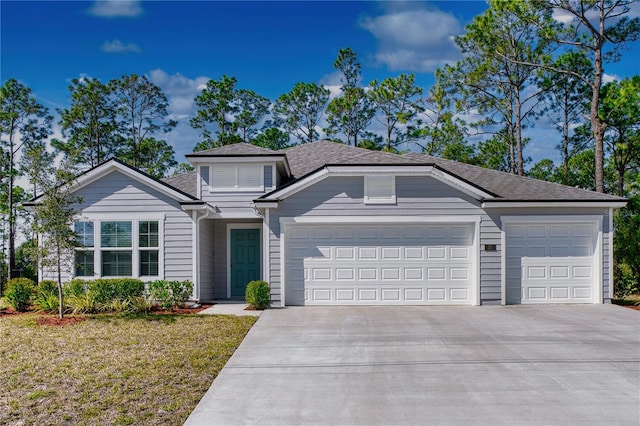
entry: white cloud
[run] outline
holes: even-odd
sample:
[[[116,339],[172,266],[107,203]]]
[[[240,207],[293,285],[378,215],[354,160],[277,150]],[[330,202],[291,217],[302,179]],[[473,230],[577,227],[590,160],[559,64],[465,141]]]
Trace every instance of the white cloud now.
[[[565,10],[554,7],[552,15],[553,19],[562,24],[566,25],[577,22],[575,16],[569,12]],[[628,7],[628,12],[624,15],[619,16],[612,19],[610,18],[607,19],[607,25],[614,23],[625,17],[629,19],[640,17],[640,2],[637,1],[625,6]],[[588,20],[597,27],[597,23],[599,19],[599,12],[597,8],[593,8],[586,11],[585,15]],[[622,7],[618,6],[615,9],[614,15],[619,13],[622,11]]]
[[[619,81],[620,79],[619,75],[618,77],[617,75],[604,73],[602,77],[602,81],[604,85],[605,84],[615,81]]]
[[[160,69],[155,69],[148,74],[151,82],[158,86],[167,97],[169,105],[168,111],[171,118],[179,121],[177,127],[171,132],[163,136],[174,149],[176,154],[175,157],[178,162],[185,161],[184,155],[188,153],[192,152],[193,148],[201,139],[199,131],[192,128],[189,122],[191,118],[195,116],[197,110],[194,99],[206,85],[210,78],[202,75],[192,79],[186,77],[179,73],[171,75]]]
[[[112,41],[106,41],[101,45],[101,50],[108,53],[138,53],[142,51],[137,45],[132,43],[126,44],[122,43],[121,41],[116,39]]]
[[[92,7],[88,9],[88,13],[95,16],[108,18],[121,17],[127,17],[132,18],[140,15],[144,12],[139,1],[135,0],[96,0]]]
[[[337,97],[341,94],[341,89],[342,85],[341,80],[342,75],[340,71],[336,71],[325,75],[319,80],[319,84],[330,91],[329,100],[333,99]]]
[[[393,11],[387,14],[374,17],[368,17],[361,21],[361,26],[372,33],[378,39],[379,45],[376,59],[393,71],[405,70],[419,72],[431,72],[442,65],[456,61],[460,56],[459,51],[452,38],[462,32],[462,24],[453,16],[436,9],[419,9],[417,10]]]
[[[152,83],[160,87],[168,99],[170,113],[179,118],[186,117],[191,117],[195,115],[196,108],[194,99],[205,87],[210,78],[205,76],[200,76],[193,79],[190,79],[178,73],[171,75],[160,69],[156,69],[151,71],[149,76]]]

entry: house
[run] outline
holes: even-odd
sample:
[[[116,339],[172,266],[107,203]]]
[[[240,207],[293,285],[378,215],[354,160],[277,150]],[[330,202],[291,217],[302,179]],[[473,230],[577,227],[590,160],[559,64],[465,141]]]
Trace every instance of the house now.
[[[68,277],[134,276],[144,279],[190,280],[195,283],[193,298],[200,301],[243,298],[247,282],[262,278],[271,285],[272,306],[387,304],[410,305],[473,305],[547,303],[608,303],[613,295],[612,212],[627,202],[622,198],[513,175],[415,153],[402,155],[367,150],[328,141],[321,141],[276,151],[241,143],[186,155],[195,171],[159,181],[113,158],[77,177],[73,190],[82,200],[76,227],[82,247],[77,249],[75,267]]]

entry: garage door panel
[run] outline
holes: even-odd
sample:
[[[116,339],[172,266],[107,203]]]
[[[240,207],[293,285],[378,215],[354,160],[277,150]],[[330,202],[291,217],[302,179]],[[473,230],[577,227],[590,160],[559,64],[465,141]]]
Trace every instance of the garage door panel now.
[[[405,268],[404,271],[404,279],[408,281],[413,280],[423,281],[423,276],[424,276],[422,268]]]
[[[335,250],[336,254],[335,258],[339,260],[344,260],[355,259],[355,248],[353,247],[336,247]]]
[[[399,260],[400,258],[400,247],[382,247],[381,250],[381,259],[384,260]]]
[[[380,227],[365,225],[337,225],[332,227],[320,226],[322,232],[317,232],[314,225],[293,225],[290,229],[303,228],[305,232],[295,232],[294,242],[289,238],[289,228],[285,232],[285,248],[288,255],[285,267],[286,271],[287,304],[470,304],[472,295],[471,286],[473,281],[471,272],[473,232],[473,225],[387,225]],[[334,237],[329,237],[328,229]],[[307,249],[302,249],[303,241]]]
[[[506,279],[507,303],[585,303],[592,302],[595,295],[594,289],[594,249],[596,238],[596,231],[594,226],[590,224],[552,223],[538,223],[534,224],[509,224],[505,227],[506,233]]]
[[[450,250],[450,259],[461,259],[465,260],[469,259],[469,251],[468,247],[451,247]]]

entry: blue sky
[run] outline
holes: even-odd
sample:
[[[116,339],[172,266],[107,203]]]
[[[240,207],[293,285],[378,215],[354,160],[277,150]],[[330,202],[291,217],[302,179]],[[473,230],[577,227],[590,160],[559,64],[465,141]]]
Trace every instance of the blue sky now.
[[[192,99],[209,78],[218,79],[224,74],[237,77],[239,88],[250,89],[272,99],[290,90],[297,81],[313,82],[338,87],[338,77],[332,66],[339,48],[350,47],[356,51],[363,66],[363,82],[394,76],[404,72],[416,73],[416,83],[426,90],[432,85],[434,68],[459,58],[451,37],[462,32],[466,24],[487,8],[484,1],[387,2],[295,1],[270,2],[176,1],[66,1],[4,1],[0,3],[0,80],[16,78],[31,88],[38,99],[52,110],[68,106],[70,97],[67,87],[71,79],[87,75],[107,81],[125,74],[147,74],[169,97],[171,114],[182,123],[165,138],[174,146],[178,162],[198,142],[198,135],[187,123],[195,110]],[[624,54],[623,61],[606,67],[608,78],[620,78],[640,73],[640,43],[633,43]],[[554,134],[544,130],[544,125],[533,135],[528,154],[536,158],[548,156],[556,159]],[[634,16],[640,14],[640,8],[634,8]]]

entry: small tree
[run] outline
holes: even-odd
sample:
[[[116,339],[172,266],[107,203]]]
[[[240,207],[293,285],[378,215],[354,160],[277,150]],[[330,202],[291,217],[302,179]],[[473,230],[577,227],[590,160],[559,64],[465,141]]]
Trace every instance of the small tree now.
[[[77,241],[73,226],[75,215],[74,205],[80,201],[70,190],[74,177],[67,165],[52,171],[47,179],[45,173],[41,184],[45,191],[34,209],[36,218],[35,222],[36,232],[41,235],[41,242],[38,248],[41,267],[49,269],[54,268],[57,276],[59,307],[59,317],[63,318],[64,310],[62,284],[62,277],[63,269],[67,268],[74,262],[74,249],[77,245]]]

